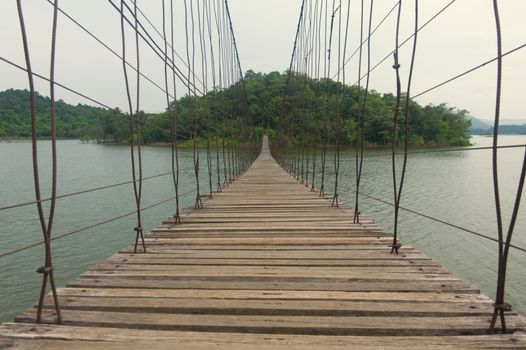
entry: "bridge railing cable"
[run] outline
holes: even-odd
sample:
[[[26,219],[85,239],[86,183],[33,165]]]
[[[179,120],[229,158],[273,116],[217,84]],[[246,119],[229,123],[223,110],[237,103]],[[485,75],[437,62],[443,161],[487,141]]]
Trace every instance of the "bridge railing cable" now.
[[[136,215],[136,210],[130,212],[113,217],[84,227],[61,234],[53,236],[50,241],[55,241],[64,239],[72,236],[92,229],[98,227],[129,217]],[[45,241],[39,241],[7,252],[0,253],[0,258],[11,256],[28,250],[45,244]],[[143,212],[160,206],[167,203],[173,202],[177,198],[174,196],[169,198],[162,200],[141,208],[141,212]],[[181,199],[182,198],[191,194],[195,193],[195,189],[187,192],[180,194]]]
[[[480,147],[459,147],[431,149],[415,150],[408,150],[407,154],[412,155],[442,153],[467,152],[487,150],[491,150],[494,148],[491,146],[482,146]],[[497,149],[508,149],[525,148],[526,144],[514,144],[512,145],[501,145],[497,146]],[[367,155],[368,158],[373,157],[387,156],[391,156],[393,154],[390,152],[369,152]],[[397,151],[394,155],[403,155],[406,153],[401,151]]]
[[[130,184],[133,184],[134,180],[125,181],[103,186],[78,191],[62,195],[58,195],[54,198],[61,199],[100,191],[119,187]],[[0,207],[0,211],[2,211],[24,207],[41,203],[49,202],[53,199],[50,197],[39,200],[41,201],[32,201]],[[166,176],[171,175],[171,172],[167,172],[142,178],[144,181],[150,180]]]
[[[459,74],[433,86],[413,96],[412,99],[415,99],[437,89],[454,81],[469,74],[474,72],[494,62],[498,61],[500,57],[502,58],[526,48],[526,42],[506,52],[501,55],[486,61]]]
[[[486,234],[478,232],[450,222],[449,221],[432,216],[413,209],[402,206],[399,206],[400,210],[413,214],[418,216],[462,231],[499,244],[499,240]],[[361,196],[365,197],[374,201],[393,207],[395,207],[395,204],[372,195],[368,193],[364,193],[362,190]],[[522,247],[514,244],[510,244],[510,247],[522,252],[526,254],[526,247]]]

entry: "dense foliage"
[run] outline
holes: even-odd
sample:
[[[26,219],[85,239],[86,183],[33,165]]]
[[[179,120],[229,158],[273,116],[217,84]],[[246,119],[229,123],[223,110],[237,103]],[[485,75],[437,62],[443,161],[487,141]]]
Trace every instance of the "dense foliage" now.
[[[56,102],[57,122],[57,133],[59,137],[68,138],[80,138],[100,132],[101,122],[115,114],[115,111],[110,111],[100,108],[79,104],[75,106],[68,104],[61,100]],[[31,125],[29,99],[29,92],[26,90],[16,90],[10,89],[0,93],[0,136],[17,137],[29,137],[31,134]],[[36,94],[36,106],[38,135],[42,137],[47,137],[51,135],[50,114],[50,98]]]
[[[247,121],[262,131],[273,134],[278,127],[280,116],[288,111],[286,104],[298,99],[304,107],[294,110],[302,120],[301,126],[312,139],[312,143],[318,143],[320,133],[327,120],[333,136],[336,111],[338,84],[331,80],[317,82],[303,76],[303,82],[294,84],[292,94],[284,101],[284,92],[287,81],[287,74],[276,72],[264,74],[248,71],[244,79],[250,108],[250,122],[245,118],[246,110],[244,105],[236,103],[245,93],[240,82],[225,90],[212,92],[205,97],[181,97],[174,106],[177,113],[178,133],[182,139],[189,137],[194,114],[198,116],[197,130],[200,137],[205,137],[208,132],[225,132],[227,136],[234,133],[248,133]],[[85,138],[107,142],[126,142],[128,138],[128,119],[119,109],[109,110],[83,105],[72,106],[58,100],[57,104],[58,126],[58,135],[62,137]],[[466,111],[449,107],[445,104],[422,106],[411,100],[410,107],[410,142],[414,145],[469,145],[468,131],[471,123],[465,119]],[[367,144],[383,145],[391,142],[393,109],[395,104],[395,96],[371,91],[368,96],[365,118],[365,134]],[[30,135],[29,96],[28,91],[16,90],[7,90],[0,93],[0,136],[13,136],[26,137]],[[167,112],[157,114],[141,114],[143,137],[145,143],[170,142],[170,120]],[[342,109],[342,143],[353,143],[358,113],[358,86],[344,87],[345,98]],[[49,99],[38,95],[37,108],[40,136],[49,136]]]
[[[356,86],[344,86],[334,81],[324,79],[317,81],[301,75],[294,75],[291,79],[287,96],[283,105],[289,120],[284,125],[288,128],[297,128],[302,131],[295,134],[302,138],[312,138],[306,143],[319,142],[320,136],[326,128],[330,143],[334,143],[336,133],[337,115],[341,115],[342,130],[340,141],[345,144],[354,143],[357,132],[360,107],[365,95],[365,91]],[[413,145],[469,145],[469,132],[470,121],[465,118],[467,111],[449,107],[445,104],[421,106],[416,102],[411,100],[409,104],[409,142]],[[393,117],[396,104],[396,97],[389,93],[383,94],[373,90],[368,92],[363,116],[364,125],[365,143],[371,145],[385,145],[392,143],[393,127]],[[405,111],[402,107],[399,117],[397,132],[401,142],[405,137],[403,130]],[[262,75],[259,79],[266,79]],[[401,101],[405,101],[404,95]]]

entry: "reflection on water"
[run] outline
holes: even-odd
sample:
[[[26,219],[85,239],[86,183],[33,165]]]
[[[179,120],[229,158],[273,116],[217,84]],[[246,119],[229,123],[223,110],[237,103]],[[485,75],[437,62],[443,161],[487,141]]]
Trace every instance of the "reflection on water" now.
[[[409,158],[407,180],[401,205],[491,236],[496,237],[495,214],[491,173],[491,151],[481,151],[415,154]],[[497,260],[497,244],[408,213],[402,212],[400,230],[402,242],[415,246],[446,266],[463,278],[479,286],[486,295],[494,296]],[[125,147],[82,144],[78,141],[59,141],[59,193],[63,194],[130,180],[129,150]],[[134,219],[131,217],[55,242],[53,247],[59,285],[63,285],[94,264],[103,260],[133,240]],[[132,185],[59,200],[57,207],[55,229],[57,235],[132,211],[134,207]],[[37,300],[41,277],[33,271],[42,264],[42,248],[36,248],[4,259],[0,265],[0,321],[8,321]],[[33,200],[31,157],[31,144],[27,142],[2,143],[0,148],[0,207]],[[30,206],[0,212],[0,253],[41,240],[35,207]],[[368,151],[364,163],[363,192],[393,202],[390,157],[373,153],[385,153],[385,149]],[[507,149],[500,151],[500,172],[504,217],[509,221],[524,149]],[[526,314],[526,301],[523,295],[526,285],[524,274],[526,263],[526,254],[512,249],[507,294],[514,309]],[[170,170],[170,149],[144,147],[145,176],[160,174]],[[144,206],[173,196],[173,185],[169,175],[145,182],[143,191]],[[354,156],[353,150],[344,150],[342,154],[342,181],[340,187],[341,200],[353,204]],[[364,198],[361,205],[362,211],[388,231],[392,229],[392,207]],[[194,189],[191,152],[181,151],[181,193]],[[144,227],[150,229],[175,211],[173,202],[144,213]],[[50,143],[43,141],[40,148],[43,191],[49,193],[49,167],[47,163]],[[526,210],[523,204],[516,229],[514,244],[526,247]],[[501,144],[526,144],[526,136],[502,136]],[[475,137],[476,146],[487,146],[491,144],[491,138]],[[194,196],[189,194],[181,203],[186,207],[192,203]],[[329,156],[326,170],[330,173],[334,170]],[[208,182],[203,171],[203,183],[206,190]],[[327,192],[331,192],[331,184],[327,183]]]

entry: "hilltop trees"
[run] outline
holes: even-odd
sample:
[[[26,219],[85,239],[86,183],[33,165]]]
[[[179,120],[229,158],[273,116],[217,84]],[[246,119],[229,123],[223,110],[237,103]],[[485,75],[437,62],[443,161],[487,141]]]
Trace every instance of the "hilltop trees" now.
[[[304,142],[311,144],[321,143],[321,136],[326,126],[330,137],[334,139],[337,108],[341,107],[342,125],[341,143],[353,145],[356,132],[359,111],[358,96],[364,94],[355,86],[344,86],[342,98],[337,92],[342,86],[331,80],[316,81],[304,76],[296,76],[291,84],[286,99],[284,94],[288,77],[286,73],[275,72],[264,74],[248,70],[245,75],[245,84],[249,105],[240,102],[246,92],[240,80],[228,89],[211,91],[204,97],[182,97],[171,106],[177,113],[178,133],[182,139],[191,137],[193,114],[197,115],[197,133],[201,138],[213,132],[224,133],[227,138],[234,133],[246,133],[244,139],[250,139],[247,123],[257,127],[260,134],[264,130],[273,135],[283,120],[296,120],[294,127],[307,131]],[[118,109],[109,110],[83,105],[73,106],[57,101],[58,133],[59,137],[84,138],[105,142],[123,143],[128,141],[128,117]],[[469,145],[469,130],[470,122],[465,119],[466,111],[450,107],[445,104],[422,106],[411,100],[410,105],[410,123],[409,142],[414,145]],[[391,93],[383,94],[374,90],[369,92],[364,113],[365,140],[367,144],[386,145],[392,141],[392,121],[395,98]],[[0,93],[0,136],[28,137],[30,133],[29,106],[29,93],[24,90],[7,90]],[[170,142],[170,123],[168,112],[157,114],[140,114],[144,143]],[[49,98],[37,96],[37,109],[40,136],[49,136]],[[398,131],[403,139],[403,127]],[[402,119],[398,125],[404,125]],[[296,108],[289,108],[293,103]],[[338,107],[339,101],[344,102]]]

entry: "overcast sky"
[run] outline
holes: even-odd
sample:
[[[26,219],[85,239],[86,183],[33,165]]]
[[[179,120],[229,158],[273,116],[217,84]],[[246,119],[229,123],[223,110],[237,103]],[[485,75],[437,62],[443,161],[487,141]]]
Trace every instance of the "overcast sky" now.
[[[413,90],[415,94],[496,56],[495,29],[492,0],[456,0],[448,9],[420,33]],[[301,0],[230,0],[231,13],[237,38],[242,68],[260,72],[283,71],[288,68],[301,4]],[[125,109],[125,94],[122,70],[120,61],[65,17],[60,15],[57,60],[57,81],[88,95],[107,105]],[[450,105],[467,110],[477,118],[492,119],[494,111],[496,64],[490,64],[476,72],[421,97],[417,100],[425,104],[446,102]],[[120,52],[120,17],[107,0],[59,0],[62,8],[111,47]],[[23,0],[29,34],[34,71],[48,76],[52,7],[47,0]],[[526,119],[523,84],[526,80],[526,49],[504,58],[503,119]],[[24,59],[15,1],[0,1],[0,56],[24,66]],[[504,52],[526,43],[526,0],[500,0],[500,6],[503,29]],[[371,61],[373,65],[385,57],[394,47],[395,16],[391,15],[373,36]],[[394,92],[395,86],[393,63],[391,57],[371,74],[371,87],[381,92]],[[0,90],[11,88],[27,88],[27,78],[25,73],[0,61]],[[165,98],[162,92],[150,83],[143,82],[141,105],[147,112],[159,112],[165,108]],[[163,87],[163,63],[142,44],[142,71]],[[452,0],[420,0],[420,23],[424,23]],[[349,42],[351,53],[358,46],[360,0],[351,0],[352,23]],[[138,0],[139,6],[161,30],[161,0]],[[413,26],[413,1],[403,0],[401,39],[410,36]],[[182,0],[176,0],[177,39],[176,50],[184,57]],[[395,4],[396,0],[376,0],[373,15],[373,26],[379,22]],[[402,85],[406,84],[411,42],[400,51]],[[60,89],[57,96],[71,103],[90,103],[84,99]],[[347,66],[347,82],[356,82],[358,63],[356,57]],[[38,81],[37,88],[42,95],[48,95],[48,85]],[[364,0],[368,9],[369,0]]]

